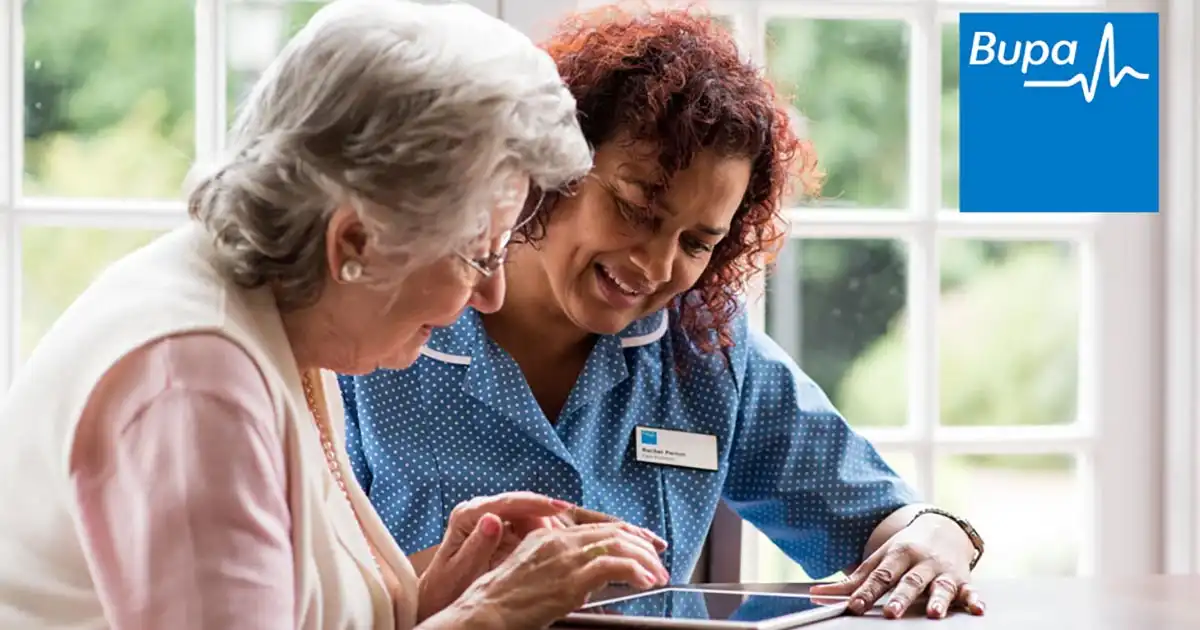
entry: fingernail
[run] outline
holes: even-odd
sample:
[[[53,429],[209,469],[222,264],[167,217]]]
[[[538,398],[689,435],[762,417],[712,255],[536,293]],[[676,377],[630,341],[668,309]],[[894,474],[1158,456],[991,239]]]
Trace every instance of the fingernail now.
[[[645,569],[641,569],[641,588],[649,588],[655,586],[657,582],[655,576]]]
[[[897,603],[891,603],[886,606],[888,612],[894,615],[899,615],[901,612],[901,606]]]
[[[930,609],[931,615],[935,618],[940,618],[944,617],[945,613],[944,608],[940,605],[935,605]]]
[[[859,613],[863,612],[865,610],[866,604],[865,600],[861,598],[854,598],[849,603],[848,607],[852,612]]]
[[[976,615],[980,615],[984,614],[985,609],[983,603],[973,603],[970,608],[970,612]]]
[[[574,506],[569,502],[557,499],[551,499],[551,505],[559,509],[568,509]]]
[[[490,537],[500,534],[502,528],[500,522],[496,517],[489,515],[485,515],[482,520],[483,520],[481,527],[484,534]]]

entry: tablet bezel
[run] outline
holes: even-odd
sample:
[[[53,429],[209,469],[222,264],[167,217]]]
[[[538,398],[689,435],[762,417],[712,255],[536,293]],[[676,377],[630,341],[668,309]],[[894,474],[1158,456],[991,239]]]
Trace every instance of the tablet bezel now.
[[[747,590],[714,589],[683,586],[669,586],[590,602],[588,608],[597,607],[671,591],[726,594],[744,596],[790,597],[806,599],[839,600],[832,604],[809,610],[760,621],[737,621],[690,619],[672,619],[653,617],[606,615],[577,611],[569,615],[555,625],[622,626],[632,626],[644,628],[711,630],[785,630],[841,616],[847,609],[849,598],[833,597],[815,597],[809,594]]]

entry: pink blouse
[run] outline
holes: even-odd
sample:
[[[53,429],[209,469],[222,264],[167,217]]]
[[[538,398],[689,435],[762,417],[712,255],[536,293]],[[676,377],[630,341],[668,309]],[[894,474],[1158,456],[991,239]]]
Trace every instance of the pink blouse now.
[[[156,628],[249,630],[294,629],[293,560],[283,442],[275,427],[273,407],[261,373],[243,349],[221,336],[206,333],[178,336],[155,342],[123,358],[99,383],[82,414],[72,454],[71,477],[81,521],[81,537],[97,592],[113,630]]]

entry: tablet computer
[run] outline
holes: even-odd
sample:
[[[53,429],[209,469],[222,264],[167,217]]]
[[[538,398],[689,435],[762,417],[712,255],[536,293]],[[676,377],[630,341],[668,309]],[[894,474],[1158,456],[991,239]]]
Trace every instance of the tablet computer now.
[[[841,615],[847,610],[848,598],[836,597],[816,597],[800,594],[698,589],[679,587],[669,587],[616,598],[592,602],[565,618],[560,624],[617,627],[669,628],[705,630],[782,630],[799,627]]]

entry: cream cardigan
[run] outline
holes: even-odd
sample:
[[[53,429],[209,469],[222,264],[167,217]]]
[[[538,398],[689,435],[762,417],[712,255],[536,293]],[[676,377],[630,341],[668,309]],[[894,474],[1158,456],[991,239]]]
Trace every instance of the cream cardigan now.
[[[68,467],[79,416],[97,382],[120,358],[150,341],[185,332],[209,331],[224,335],[246,350],[264,376],[271,394],[288,477],[298,627],[305,630],[407,630],[415,624],[417,579],[409,561],[397,547],[352,474],[342,443],[344,420],[335,375],[322,373],[326,410],[354,508],[361,517],[362,529],[329,471],[303,391],[301,380],[273,298],[267,290],[243,291],[215,271],[206,232],[190,223],[114,264],[97,279],[47,333],[0,404],[0,592],[0,628],[104,629],[108,627],[88,571],[88,561],[76,533],[78,515],[71,506]],[[404,601],[392,601],[371,555],[363,530],[400,580]]]

